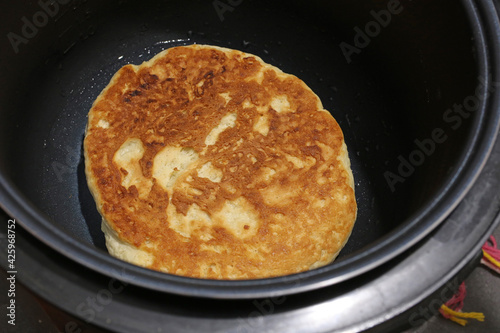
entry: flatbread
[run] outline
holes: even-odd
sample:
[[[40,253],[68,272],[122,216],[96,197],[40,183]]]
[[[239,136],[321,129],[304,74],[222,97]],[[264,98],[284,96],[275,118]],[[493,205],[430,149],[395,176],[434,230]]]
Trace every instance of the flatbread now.
[[[206,45],[192,45],[167,49],[141,65],[126,65],[118,71],[94,103],[89,113],[84,147],[87,182],[100,212],[108,250],[111,255],[137,265],[177,275],[210,279],[252,279],[280,276],[309,270],[328,264],[335,258],[350,236],[357,214],[353,179],[347,150],[341,129],[330,113],[324,109],[320,100],[300,79],[266,63],[257,56],[235,50]]]

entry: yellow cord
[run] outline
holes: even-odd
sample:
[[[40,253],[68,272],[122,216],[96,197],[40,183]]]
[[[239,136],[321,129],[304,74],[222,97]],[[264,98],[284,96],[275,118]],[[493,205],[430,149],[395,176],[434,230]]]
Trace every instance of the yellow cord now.
[[[453,317],[449,317],[449,321],[450,320],[459,324],[462,326],[466,326],[467,322],[468,321],[464,319],[460,319],[452,316]]]
[[[489,254],[484,250],[483,249],[483,253],[484,257],[485,257],[492,263],[499,268],[500,268],[500,262],[496,260]]]
[[[483,313],[471,312],[467,313],[454,311],[445,305],[442,305],[441,308],[442,311],[451,316],[449,319],[463,326],[467,325],[467,320],[461,318],[466,318],[475,319],[479,321],[484,321],[484,317],[485,318]]]
[[[451,309],[447,306],[443,304],[440,309],[446,314],[449,315],[449,319],[463,326],[464,326],[469,322],[465,318],[471,319],[475,319],[479,321],[484,321],[485,317],[483,313],[473,312],[466,313],[464,312],[458,312]],[[496,267],[500,268],[500,262],[494,258],[483,249],[483,253],[484,257]]]

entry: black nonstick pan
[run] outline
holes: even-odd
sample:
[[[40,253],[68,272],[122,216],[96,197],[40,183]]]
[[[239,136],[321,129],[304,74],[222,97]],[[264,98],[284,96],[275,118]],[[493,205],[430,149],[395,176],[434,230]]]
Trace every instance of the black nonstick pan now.
[[[186,296],[225,299],[253,298],[295,294],[335,285],[371,271],[410,249],[444,223],[473,185],[487,160],[497,136],[500,113],[498,106],[499,72],[499,24],[493,2],[487,0],[389,1],[276,1],[226,0],[204,1],[154,1],[40,0],[2,3],[0,29],[3,37],[0,55],[0,206],[28,232],[45,245],[72,261],[93,271],[146,289]],[[88,112],[94,100],[119,68],[128,63],[139,64],[166,48],[195,43],[233,48],[258,55],[265,61],[301,78],[315,91],[343,129],[353,168],[358,206],[358,217],[352,236],[336,262],[322,268],[290,276],[252,281],[218,281],[191,279],[152,271],[127,264],[108,255],[100,228],[100,218],[86,184],[82,154],[82,144]]]

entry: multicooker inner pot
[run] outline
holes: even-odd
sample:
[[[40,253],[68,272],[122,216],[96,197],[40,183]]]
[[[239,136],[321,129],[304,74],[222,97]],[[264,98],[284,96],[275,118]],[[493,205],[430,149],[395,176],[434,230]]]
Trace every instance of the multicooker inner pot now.
[[[498,222],[500,173],[500,147],[496,140],[500,118],[499,99],[499,20],[494,0],[387,1],[261,1],[257,0],[155,1],[40,0],[11,2],[1,10],[0,115],[0,206],[16,223],[16,278],[39,296],[81,320],[118,332],[195,331],[274,331],[321,332],[334,331],[389,330],[422,324],[435,309],[457,288],[458,274],[474,263],[479,249]],[[166,48],[194,43],[218,45],[259,55],[263,60],[303,79],[317,93],[343,129],[354,172],[359,213],[352,236],[336,262],[325,267],[290,276],[250,281],[218,281],[193,279],[155,272],[128,264],[108,256],[100,228],[100,218],[88,190],[83,170],[82,147],[87,112],[114,72],[127,63],[138,64]],[[88,297],[101,297],[112,295],[92,313],[82,305]],[[7,251],[1,251],[1,265],[7,270]],[[6,249],[7,236],[0,239]]]

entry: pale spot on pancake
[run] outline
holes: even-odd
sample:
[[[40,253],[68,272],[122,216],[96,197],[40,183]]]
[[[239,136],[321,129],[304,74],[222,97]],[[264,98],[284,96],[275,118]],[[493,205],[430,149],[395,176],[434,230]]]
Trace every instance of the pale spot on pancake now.
[[[294,165],[294,167],[301,169],[308,168],[312,167],[316,162],[316,161],[317,160],[310,156],[305,157],[305,159],[302,159],[295,156],[289,154],[285,154],[285,158]]]
[[[242,239],[255,235],[259,226],[258,215],[253,206],[243,197],[240,197],[235,200],[225,202],[220,211],[216,212],[213,216],[213,218],[236,237]]]
[[[269,228],[270,226],[271,231],[274,235],[278,235],[282,233],[286,225],[286,218],[284,214],[280,213],[277,213],[272,215],[272,220],[273,218],[274,223],[270,223]]]
[[[237,148],[241,146],[241,145],[244,141],[242,138],[237,141],[236,142],[233,148],[233,151],[237,149]]]
[[[152,172],[153,176],[163,188],[171,193],[175,183],[180,176],[194,163],[198,160],[198,154],[191,148],[175,147],[167,146],[160,151],[155,157],[153,163],[153,170]]]
[[[258,84],[262,84],[264,77],[265,69],[263,68],[258,72],[254,74],[256,75],[250,76],[244,80],[248,82],[253,81],[257,82]]]
[[[257,120],[255,123],[253,127],[253,130],[265,136],[267,136],[267,135],[269,131],[269,126],[268,117],[265,115],[261,115]]]
[[[207,232],[203,233],[199,233],[198,236],[202,241],[207,242],[214,238],[210,233],[206,233]]]
[[[255,106],[258,112],[262,114],[265,113],[267,113],[269,110],[269,106],[267,105],[257,105]]]
[[[129,91],[130,83],[126,83],[121,90],[122,94],[124,94],[128,92]],[[135,72],[136,66],[132,65],[130,65],[133,69]],[[112,78],[115,79],[115,77]]]
[[[103,119],[100,119],[97,124],[96,126],[102,128],[106,129],[109,128],[109,122]]]
[[[113,156],[113,160],[119,170],[123,169],[127,172],[124,176],[122,171],[122,178],[121,185],[128,189],[132,186],[135,186],[141,198],[147,196],[152,186],[152,181],[144,177],[139,161],[141,160],[144,154],[144,147],[141,140],[137,138],[130,138],[123,143]]]
[[[317,199],[313,202],[312,207],[316,209],[321,208],[327,207],[326,206],[327,200],[325,199]]]
[[[262,170],[262,179],[267,182],[269,182],[276,173],[276,170],[272,168],[266,167],[264,167],[260,170]]]
[[[320,142],[316,142],[316,145],[321,148],[322,153],[321,153],[324,160],[330,160],[333,156],[334,158],[335,151],[333,148]]]
[[[251,108],[255,106],[252,102],[247,99],[245,99],[242,104],[242,107],[245,108]]]
[[[226,249],[225,247],[218,245],[201,244],[200,246],[200,250],[203,251],[207,251],[211,252],[220,253],[224,252]]]
[[[327,183],[328,179],[325,177],[320,176],[319,178],[318,176],[317,183],[317,184],[322,185]]]
[[[211,276],[220,276],[221,274],[221,269],[219,264],[213,263],[207,266],[206,265],[204,272],[206,277]]]
[[[163,66],[150,66],[150,73],[151,75],[155,75],[161,80],[165,79],[168,75],[168,68]]]
[[[259,100],[257,100],[257,104],[253,103],[251,100],[247,99],[245,99],[241,105],[244,109],[252,108],[256,108],[260,115],[266,114],[267,113],[269,109],[269,105],[267,104],[259,104]]]
[[[199,177],[204,178],[206,178],[213,182],[218,183],[220,182],[223,176],[223,172],[221,170],[214,167],[211,162],[206,162],[208,163],[203,164],[201,168],[197,171]]]
[[[255,79],[255,81],[260,84],[262,84],[262,82],[264,78],[264,74],[265,70],[263,69],[262,69],[256,74]]]
[[[166,213],[167,212],[169,227],[170,228],[179,234],[187,238],[190,238],[193,232],[200,229],[204,227],[210,227],[212,224],[212,220],[209,215],[205,212],[196,204],[192,204],[185,215],[178,213],[176,207],[171,203],[169,203]]]
[[[192,195],[196,195],[194,196],[198,195],[198,196],[203,194],[203,191],[200,190],[195,188],[189,188],[188,193]]]
[[[286,112],[290,111],[290,104],[286,95],[280,95],[278,96],[273,98],[270,104],[273,109],[277,112],[279,113]]]
[[[218,95],[222,97],[223,99],[224,97],[225,103],[226,106],[227,104],[227,102],[228,104],[231,99],[230,94],[231,93],[221,93]]]
[[[188,176],[183,179],[183,181],[177,181],[177,182],[174,187],[176,192],[180,192],[186,194],[191,197],[199,196],[203,194],[203,191],[198,188],[194,187],[193,188],[192,180],[192,176]],[[191,177],[191,181],[187,179]]]
[[[231,183],[228,182],[223,184],[223,188],[227,191],[232,194],[234,194],[238,191],[237,190]]]
[[[260,188],[260,192],[263,198],[266,205],[273,206],[284,206],[288,205],[293,204],[293,199],[300,196],[300,187],[294,186],[282,186],[278,184],[274,184],[261,189]]]
[[[237,117],[236,113],[229,113],[223,117],[218,125],[212,129],[208,135],[205,140],[205,143],[207,146],[212,145],[216,143],[219,135],[224,131],[229,128],[231,128],[235,126],[236,119]]]

